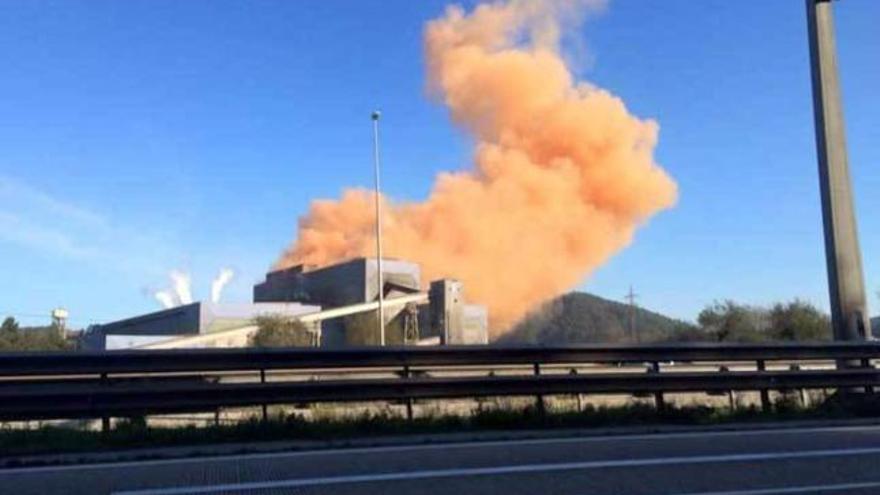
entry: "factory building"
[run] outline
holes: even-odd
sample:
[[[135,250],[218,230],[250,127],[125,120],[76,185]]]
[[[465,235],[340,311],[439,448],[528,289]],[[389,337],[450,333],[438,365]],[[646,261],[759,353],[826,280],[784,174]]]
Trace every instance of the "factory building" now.
[[[258,315],[281,315],[299,319],[313,332],[315,345],[331,348],[363,344],[356,329],[366,327],[370,336],[374,335],[375,316],[378,305],[378,265],[375,259],[357,258],[348,261],[312,270],[297,266],[268,273],[264,281],[253,286],[253,304],[211,304],[198,302],[94,327],[83,339],[84,347],[94,349],[149,349],[183,347],[246,347],[257,329],[253,322]],[[469,344],[488,344],[488,315],[485,307],[466,303],[464,287],[461,282],[449,279],[431,281],[427,293],[422,291],[420,268],[417,264],[402,260],[382,259],[382,273],[386,342],[394,345]]]
[[[138,349],[184,347],[190,348],[245,347],[258,328],[252,323],[256,317],[266,315],[282,315],[295,318],[320,311],[320,307],[298,303],[282,304],[217,304],[197,302],[89,328],[82,338],[82,344],[85,349],[99,350]]]
[[[429,304],[421,309],[420,314],[421,328],[425,328],[424,337],[436,337],[441,344],[457,345],[488,344],[488,313],[485,306],[469,304],[465,304],[463,284],[459,281],[450,279],[441,279],[431,283],[429,289]]]
[[[317,304],[323,307],[337,307],[377,300],[377,259],[357,258],[348,261],[312,270],[308,270],[302,265],[268,273],[265,281],[254,286],[253,297],[254,302],[307,302]],[[420,269],[417,264],[400,260],[382,259],[384,293],[384,297],[392,297],[396,294],[406,294],[420,292]]]
[[[307,271],[302,265],[268,273],[265,282],[254,285],[254,302],[295,302],[318,305],[324,308],[338,308],[378,301],[378,265],[375,259],[357,258],[346,262]],[[420,293],[420,269],[417,264],[399,260],[383,259],[383,297],[392,303],[385,306],[384,311],[386,327],[397,326],[413,328],[418,325],[417,318],[406,305],[396,305],[392,302],[398,297]],[[321,321],[321,345],[327,347],[341,347],[350,341],[350,335],[346,335],[346,318],[334,318]],[[418,332],[409,332],[415,340]]]
[[[301,265],[268,273],[265,281],[254,286],[253,301],[261,303],[296,302],[330,308],[346,307],[378,300],[377,283],[378,270],[376,259],[357,258],[349,261],[308,271]],[[400,296],[420,293],[420,270],[417,264],[398,260],[382,259],[384,294],[386,300]],[[322,320],[321,325],[321,345],[327,347],[342,347],[348,342],[344,317]],[[391,305],[385,308],[385,323],[408,324],[402,320],[409,318],[405,305]]]
[[[372,258],[358,258],[310,271],[301,265],[268,273],[265,281],[254,286],[254,302],[299,302],[329,308],[361,304],[377,301],[377,261]],[[488,344],[488,314],[485,306],[466,304],[463,284],[457,280],[441,279],[429,283],[428,304],[419,306],[387,304],[384,312],[386,327],[410,328],[419,341],[446,344]],[[391,304],[396,298],[421,293],[421,274],[418,264],[402,260],[382,259],[383,298]],[[339,318],[323,320],[321,346],[342,347],[347,343],[345,321]]]

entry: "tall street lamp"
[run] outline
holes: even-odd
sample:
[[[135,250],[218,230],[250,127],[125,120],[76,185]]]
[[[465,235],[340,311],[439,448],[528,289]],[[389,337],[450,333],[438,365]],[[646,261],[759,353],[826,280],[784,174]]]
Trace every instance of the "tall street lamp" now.
[[[382,260],[382,240],[381,217],[381,199],[380,176],[379,141],[379,121],[381,114],[379,110],[372,112],[373,130],[374,164],[375,180],[375,226],[376,248],[377,274],[378,314],[378,329],[380,342],[380,346],[385,346],[384,300],[384,290]]]

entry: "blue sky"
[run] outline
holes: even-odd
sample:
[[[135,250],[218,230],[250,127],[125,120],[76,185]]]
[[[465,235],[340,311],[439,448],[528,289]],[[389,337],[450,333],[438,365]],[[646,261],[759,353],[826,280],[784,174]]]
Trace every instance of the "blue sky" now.
[[[446,2],[401,0],[321,1],[53,1],[6,0],[0,16],[0,256],[0,314],[14,314],[27,323],[44,323],[52,306],[68,307],[75,327],[156,309],[150,290],[166,287],[169,269],[191,271],[197,296],[207,297],[211,280],[223,265],[239,272],[224,300],[249,300],[251,287],[293,237],[297,218],[314,198],[336,198],[345,186],[372,185],[369,111],[383,109],[384,188],[395,199],[417,200],[426,196],[438,171],[469,168],[470,139],[450,124],[445,109],[425,95],[421,37],[424,22],[441,14]],[[678,181],[681,195],[678,207],[660,214],[639,232],[634,243],[578,288],[620,300],[632,283],[645,307],[690,319],[712,299],[731,298],[754,304],[799,297],[827,306],[803,0],[612,0],[606,12],[589,20],[576,35],[583,43],[571,61],[579,77],[618,93],[637,116],[657,119],[661,128],[657,159]],[[880,97],[880,1],[848,0],[835,4],[848,140],[870,305],[880,308],[880,193]]]

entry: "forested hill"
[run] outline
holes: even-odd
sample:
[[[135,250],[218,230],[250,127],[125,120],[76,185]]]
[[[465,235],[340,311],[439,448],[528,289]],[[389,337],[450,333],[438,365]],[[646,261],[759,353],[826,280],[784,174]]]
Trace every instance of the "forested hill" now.
[[[637,336],[630,333],[630,307],[625,304],[601,298],[591,294],[580,292],[573,292],[557,298],[533,313],[496,341],[497,344],[543,344],[547,345],[581,343],[619,343],[639,341],[648,342],[675,340],[687,340],[686,335],[691,335],[697,331],[695,325],[640,308],[635,309],[635,327]]]

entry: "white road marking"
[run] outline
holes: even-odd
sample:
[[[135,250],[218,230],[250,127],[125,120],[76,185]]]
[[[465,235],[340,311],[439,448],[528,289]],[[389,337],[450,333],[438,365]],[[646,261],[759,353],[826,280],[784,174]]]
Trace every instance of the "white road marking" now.
[[[370,482],[379,482],[433,478],[495,475],[617,468],[647,467],[652,466],[763,461],[880,454],[880,448],[822,450],[793,452],[779,452],[752,454],[738,454],[614,460],[515,465],[474,468],[443,469],[310,478],[225,484],[151,489],[114,492],[114,495],[195,495],[231,491],[242,493],[247,490],[259,490]]]
[[[325,448],[316,450],[307,450],[221,455],[199,456],[176,458],[49,466],[10,468],[0,468],[0,477],[7,474],[15,474],[123,468],[131,467],[190,464],[201,464],[216,462],[295,458],[300,457],[423,451],[504,446],[525,446],[536,445],[654,440],[697,438],[702,437],[759,436],[770,434],[790,435],[808,433],[821,433],[867,431],[880,431],[880,425],[854,426],[736,430],[698,431],[671,433],[622,434],[612,435],[560,437],[479,441],[467,441],[442,443],[395,445],[372,447]],[[201,446],[192,446],[196,450]]]
[[[774,488],[732,491],[690,493],[681,495],[781,495],[807,493],[818,493],[832,491],[848,491],[880,487],[880,482],[864,482],[860,483],[853,483],[830,485],[820,485],[793,487]]]

